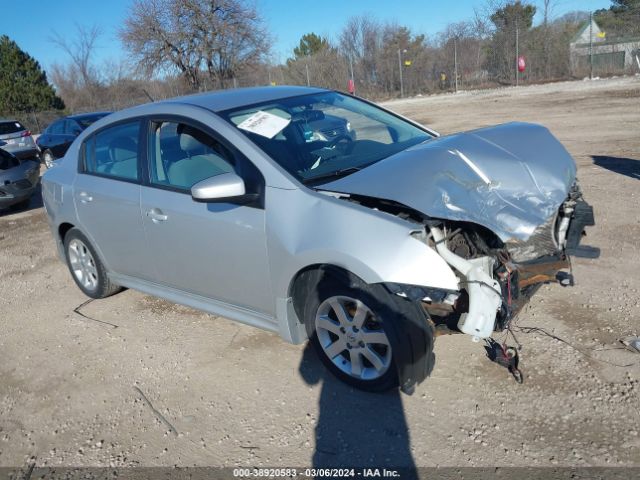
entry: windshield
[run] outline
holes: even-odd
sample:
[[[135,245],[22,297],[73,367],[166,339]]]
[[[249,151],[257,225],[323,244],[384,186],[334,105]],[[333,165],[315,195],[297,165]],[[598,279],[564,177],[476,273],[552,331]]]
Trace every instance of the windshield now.
[[[223,112],[221,114],[286,170],[305,184],[323,183],[347,175],[433,137],[423,130],[383,110],[355,98],[334,92],[323,93],[292,97]]]

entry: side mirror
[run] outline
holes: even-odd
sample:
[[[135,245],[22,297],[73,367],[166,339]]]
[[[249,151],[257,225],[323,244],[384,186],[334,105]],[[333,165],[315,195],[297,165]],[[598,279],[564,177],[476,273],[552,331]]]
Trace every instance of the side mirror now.
[[[192,186],[191,193],[193,199],[200,202],[221,202],[244,196],[246,192],[243,179],[233,172],[229,172],[205,179]]]

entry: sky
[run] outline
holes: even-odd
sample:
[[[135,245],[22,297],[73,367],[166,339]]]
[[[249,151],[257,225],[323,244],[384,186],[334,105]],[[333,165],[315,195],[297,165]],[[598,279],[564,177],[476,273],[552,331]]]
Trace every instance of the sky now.
[[[257,6],[274,38],[273,55],[275,61],[285,61],[289,56],[303,34],[313,32],[335,40],[348,18],[355,15],[370,14],[381,21],[391,21],[407,26],[415,33],[423,33],[429,36],[443,30],[447,24],[472,19],[475,8],[484,8],[486,0],[279,0],[256,0]],[[27,8],[2,8],[0,35],[7,35],[32,56],[47,70],[54,63],[65,63],[69,60],[60,49],[51,43],[49,39],[54,32],[72,40],[75,36],[76,25],[90,26],[97,25],[103,32],[98,42],[95,57],[98,64],[108,60],[126,59],[126,54],[117,36],[117,32],[130,7],[131,0],[32,0]],[[611,2],[607,0],[552,0],[552,18],[574,10],[595,10],[609,7]],[[538,6],[538,12],[542,11],[542,0],[528,0]],[[539,12],[535,20],[540,21],[541,17]]]

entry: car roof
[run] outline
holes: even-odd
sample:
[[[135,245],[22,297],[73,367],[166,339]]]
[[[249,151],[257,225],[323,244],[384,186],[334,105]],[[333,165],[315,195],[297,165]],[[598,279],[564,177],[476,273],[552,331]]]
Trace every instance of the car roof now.
[[[107,115],[111,113],[113,113],[109,111],[102,111],[98,112],[92,112],[77,114],[70,115],[62,118],[72,119],[74,120],[78,119],[81,119],[98,115]]]
[[[0,118],[0,123],[20,123],[17,119],[9,118]]]
[[[261,87],[252,87],[215,91],[196,94],[164,100],[156,103],[184,103],[202,107],[214,112],[218,112],[259,103],[272,101],[290,97],[305,95],[309,94],[326,92],[329,90],[312,87],[288,86],[263,86]]]

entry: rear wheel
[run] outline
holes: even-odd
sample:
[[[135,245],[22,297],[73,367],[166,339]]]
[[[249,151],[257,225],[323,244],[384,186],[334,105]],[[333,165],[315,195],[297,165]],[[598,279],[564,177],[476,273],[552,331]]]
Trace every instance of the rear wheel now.
[[[64,241],[65,253],[68,267],[77,286],[88,296],[95,299],[104,298],[117,293],[121,288],[110,281],[107,275],[106,270],[95,251],[88,240],[78,228],[72,228],[65,236]]]

